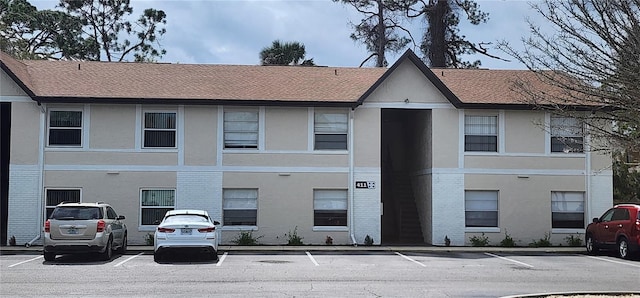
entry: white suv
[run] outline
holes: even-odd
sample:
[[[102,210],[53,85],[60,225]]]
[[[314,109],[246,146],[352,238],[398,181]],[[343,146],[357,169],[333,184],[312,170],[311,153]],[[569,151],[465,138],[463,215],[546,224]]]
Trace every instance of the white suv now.
[[[117,214],[111,206],[102,202],[96,203],[62,203],[56,206],[51,215],[44,224],[44,260],[49,261],[55,260],[57,254],[83,253],[92,252],[98,253],[102,260],[110,260],[114,249],[124,254],[127,248],[127,229],[124,221],[125,217]]]

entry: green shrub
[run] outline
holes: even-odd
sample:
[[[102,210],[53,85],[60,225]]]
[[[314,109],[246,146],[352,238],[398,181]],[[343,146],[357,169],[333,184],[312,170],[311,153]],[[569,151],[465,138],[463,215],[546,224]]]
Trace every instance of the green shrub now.
[[[297,235],[297,225],[292,233],[290,230],[288,234],[285,234],[285,238],[286,236],[288,240],[287,245],[303,245],[303,241],[302,240],[303,238]]]
[[[154,234],[150,233],[147,233],[144,237],[144,238],[146,245],[151,246],[155,245],[154,244]]]
[[[548,247],[552,246],[551,242],[550,241],[550,235],[547,233],[544,234],[546,235],[542,238],[538,240],[535,240],[529,244],[529,246],[534,247]]]
[[[487,238],[483,232],[481,236],[476,236],[470,237],[470,241],[473,247],[480,247],[487,246],[489,245],[489,241],[488,236]]]
[[[374,242],[374,239],[368,235],[367,234],[364,240],[364,245],[367,246],[372,246]]]
[[[513,238],[507,233],[506,228],[505,231],[505,238],[500,242],[500,246],[505,247],[512,247],[516,246],[516,244]]]
[[[445,242],[445,246],[448,246],[446,247],[450,246],[451,242],[447,235],[445,235],[444,242]]]
[[[240,231],[240,232],[232,242],[236,244],[237,245],[243,246],[247,246],[258,245],[258,240],[263,237],[262,235],[258,237],[254,237],[252,234],[252,231]]]
[[[331,236],[327,235],[325,240],[325,244],[328,245],[333,245],[333,238]]]
[[[566,243],[567,241],[568,246],[577,247],[581,247],[583,244],[582,239],[580,235],[576,235],[574,238],[574,235],[570,235],[570,236],[565,237]]]

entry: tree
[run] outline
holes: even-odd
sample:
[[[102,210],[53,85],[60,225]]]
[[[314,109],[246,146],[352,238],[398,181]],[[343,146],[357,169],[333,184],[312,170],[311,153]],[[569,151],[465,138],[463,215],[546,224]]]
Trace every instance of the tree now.
[[[537,74],[543,83],[563,91],[561,92],[539,92],[539,89],[520,82],[515,86],[525,97],[526,102],[556,114],[577,118],[589,127],[589,136],[592,141],[590,150],[605,150],[624,151],[637,148],[640,144],[640,85],[640,0],[622,0],[610,1],[588,0],[546,0],[532,7],[554,28],[553,33],[549,34],[530,22],[531,37],[522,39],[524,50],[518,51],[506,42],[501,42],[499,47]]]
[[[360,13],[364,15],[359,24],[350,23],[354,30],[350,37],[355,41],[359,41],[365,45],[370,54],[368,57],[361,62],[360,67],[370,60],[376,58],[375,67],[385,67],[388,63],[385,56],[386,52],[396,53],[404,49],[413,39],[411,32],[402,25],[402,17],[406,6],[405,1],[383,0],[333,0],[353,7]],[[405,34],[397,33],[399,31]]]
[[[490,53],[486,46],[492,44],[487,42],[472,43],[465,35],[461,35],[458,28],[461,13],[465,14],[468,21],[475,26],[488,21],[488,13],[482,12],[475,1],[471,0],[418,0],[403,3],[408,18],[416,18],[424,16],[427,29],[423,36],[420,48],[424,56],[425,62],[432,67],[476,68],[481,65],[480,60],[469,62],[460,60],[462,55],[478,53],[494,59],[503,59]]]
[[[78,17],[84,25],[84,33],[88,39],[99,45],[100,52],[97,60],[102,60],[103,56],[108,61],[126,61],[132,54],[136,62],[153,61],[167,52],[163,49],[159,49],[158,38],[165,34],[166,15],[164,11],[150,8],[144,10],[143,14],[133,23],[126,18],[134,12],[129,0],[60,0],[59,7],[65,9],[70,15]],[[132,35],[136,38],[132,41],[127,38]]]
[[[82,37],[82,24],[79,18],[71,16],[61,11],[44,10],[40,11],[26,0],[0,0],[0,49],[20,59],[74,59],[93,58],[97,57],[98,48],[96,44]]]
[[[626,161],[625,155],[618,152],[614,154],[614,158],[612,167],[613,169],[613,197],[614,203],[633,202],[640,202],[640,172]]]
[[[304,45],[298,42],[282,42],[278,40],[275,40],[270,47],[266,47],[262,49],[259,55],[260,57],[261,65],[294,65],[311,66],[315,65],[313,58],[304,60],[306,53]],[[302,59],[302,63],[298,63],[301,61]]]

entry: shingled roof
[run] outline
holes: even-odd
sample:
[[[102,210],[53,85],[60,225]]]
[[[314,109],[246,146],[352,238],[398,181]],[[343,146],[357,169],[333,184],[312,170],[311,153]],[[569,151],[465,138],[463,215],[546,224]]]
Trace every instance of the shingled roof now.
[[[361,104],[371,92],[405,60],[411,60],[439,90],[457,107],[526,106],[521,95],[511,88],[516,77],[534,81],[535,74],[524,70],[440,69],[429,70],[410,49],[391,68],[302,67],[280,66],[188,64],[142,63],[79,61],[17,60],[0,51],[1,67],[35,100],[45,102],[100,102],[133,103],[157,102],[259,104],[270,103],[292,105],[318,105],[355,106]]]

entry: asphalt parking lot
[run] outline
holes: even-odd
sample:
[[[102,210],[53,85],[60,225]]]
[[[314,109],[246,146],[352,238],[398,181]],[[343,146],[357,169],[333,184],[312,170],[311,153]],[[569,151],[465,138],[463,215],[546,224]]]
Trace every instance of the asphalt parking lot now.
[[[231,297],[497,297],[543,293],[578,292],[602,293],[633,292],[640,296],[640,260],[620,260],[612,255],[590,256],[572,251],[517,250],[511,251],[495,250],[432,250],[428,251],[394,250],[359,250],[339,251],[302,249],[279,251],[232,250],[221,251],[219,261],[212,261],[197,255],[174,255],[160,263],[154,262],[152,252],[143,250],[130,252],[125,255],[117,255],[109,261],[101,261],[91,255],[58,256],[55,262],[46,262],[38,252],[0,255],[0,296],[54,296],[58,297],[81,296],[112,296],[161,297],[165,296],[198,297],[220,296]]]

